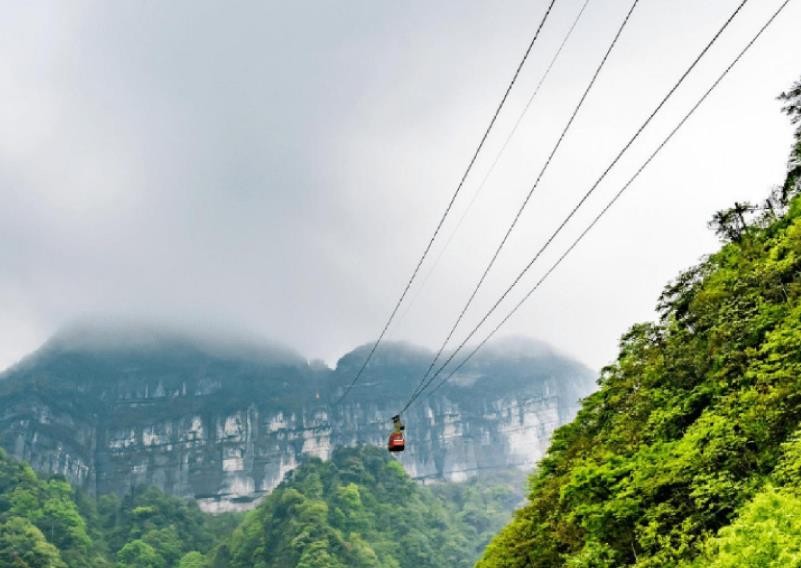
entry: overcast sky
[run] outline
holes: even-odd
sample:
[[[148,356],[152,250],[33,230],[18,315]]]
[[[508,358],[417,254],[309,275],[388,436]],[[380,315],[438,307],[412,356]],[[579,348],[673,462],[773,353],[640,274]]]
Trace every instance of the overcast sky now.
[[[376,337],[431,233],[546,7],[545,0],[474,1],[122,2],[3,2],[0,23],[0,369],[13,363],[71,320],[106,318],[167,322],[200,329],[241,328],[292,346],[306,356],[333,362],[345,352]],[[801,1],[796,0],[599,226],[508,325],[506,331],[541,338],[596,368],[614,359],[618,337],[634,322],[653,318],[655,302],[665,282],[718,246],[705,224],[714,212],[738,200],[758,200],[783,179],[792,130],[775,97],[801,75],[798,35]],[[479,318],[603,169],[734,8],[739,0],[643,0],[462,328],[462,334]],[[508,149],[430,277],[428,263],[389,337],[432,346],[441,340],[512,218],[630,4],[623,0],[590,0],[587,12]],[[780,0],[751,0],[728,32],[567,231],[525,282],[530,285],[634,170],[779,4]],[[554,11],[431,257],[436,259],[584,0],[557,0]]]

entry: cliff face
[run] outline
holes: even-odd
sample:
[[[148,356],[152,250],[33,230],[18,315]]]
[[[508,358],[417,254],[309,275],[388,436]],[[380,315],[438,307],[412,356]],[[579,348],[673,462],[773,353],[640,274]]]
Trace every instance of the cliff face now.
[[[344,356],[333,370],[281,350],[239,345],[225,346],[145,331],[123,337],[82,333],[56,338],[0,379],[0,444],[14,456],[27,461],[40,471],[60,474],[92,491],[124,493],[133,485],[152,484],[172,494],[196,498],[206,511],[245,509],[274,487],[308,455],[328,459],[334,447],[364,443],[384,446],[390,427],[389,418],[398,411],[430,361],[428,351],[396,343],[383,348],[344,403],[333,404],[365,356],[364,347]],[[404,415],[407,426],[407,451],[398,457],[410,475],[420,480],[461,480],[494,469],[531,468],[546,449],[553,428],[573,418],[579,398],[593,390],[593,375],[587,369],[535,342],[516,340],[495,344],[434,395],[423,398]]]

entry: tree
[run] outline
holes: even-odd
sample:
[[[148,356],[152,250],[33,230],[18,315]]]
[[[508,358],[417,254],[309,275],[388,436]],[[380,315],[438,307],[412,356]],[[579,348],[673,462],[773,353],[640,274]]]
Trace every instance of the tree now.
[[[164,560],[153,547],[141,540],[136,539],[130,542],[117,552],[117,564],[118,568],[165,568],[166,564]]]
[[[207,566],[206,558],[199,552],[195,551],[191,551],[183,556],[178,564],[178,568],[206,568]]]
[[[91,541],[86,530],[86,523],[79,511],[73,498],[73,490],[66,481],[58,480],[50,480],[46,486],[46,498],[40,509],[41,515],[36,523],[43,532],[48,535],[48,540],[61,549],[72,549],[85,554],[91,545]]]
[[[793,84],[793,86],[787,91],[778,96],[785,104],[782,110],[791,118],[791,123],[799,125],[795,135],[801,138],[801,78]]]
[[[181,557],[183,551],[182,544],[174,527],[169,527],[165,528],[150,530],[141,539],[154,548],[164,560],[168,566],[173,566]]]
[[[740,515],[731,526],[721,529],[719,536],[708,543],[706,555],[694,565],[710,568],[736,568],[749,567],[772,568],[801,568],[801,498],[789,492],[768,487],[762,491],[742,510]]]
[[[751,204],[736,202],[733,207],[716,212],[708,225],[716,234],[720,238],[725,241],[739,242],[748,228],[747,215],[758,209]]]
[[[783,111],[790,117],[793,124],[798,125],[795,132],[796,140],[789,162],[787,179],[782,189],[782,194],[786,202],[793,193],[798,193],[801,188],[801,80],[799,80],[787,91],[778,96],[785,104]]]
[[[40,530],[28,520],[20,517],[12,517],[0,526],[0,566],[12,568],[66,568],[66,564],[62,560],[57,549],[52,544],[48,543]]]

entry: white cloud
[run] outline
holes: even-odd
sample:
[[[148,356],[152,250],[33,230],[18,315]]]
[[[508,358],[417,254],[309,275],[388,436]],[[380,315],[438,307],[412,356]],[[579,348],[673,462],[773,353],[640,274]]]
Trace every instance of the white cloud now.
[[[67,320],[87,315],[107,314],[209,325],[241,325],[328,360],[376,335],[424,245],[544,8],[543,2],[296,3],[144,3],[21,4],[7,8],[0,26],[0,262],[0,367],[16,360]],[[613,357],[618,336],[634,321],[651,317],[655,299],[665,281],[717,245],[704,226],[711,213],[737,199],[757,199],[782,178],[791,130],[773,97],[801,74],[801,52],[794,48],[801,8],[794,3],[588,241],[510,324],[509,331],[538,336],[598,367]],[[737,3],[680,1],[642,4],[466,323],[475,321],[583,192]],[[437,344],[476,280],[626,8],[614,0],[595,0],[523,128],[449,249],[392,337]],[[776,6],[767,2],[749,6],[712,54],[590,204],[599,208]],[[487,149],[497,149],[581,2],[569,0],[558,7]],[[456,221],[481,175],[474,176],[453,214]]]

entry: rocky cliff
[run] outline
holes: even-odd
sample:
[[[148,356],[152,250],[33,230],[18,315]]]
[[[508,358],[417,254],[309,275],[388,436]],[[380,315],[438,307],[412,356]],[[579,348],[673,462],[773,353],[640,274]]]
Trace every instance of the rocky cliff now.
[[[429,351],[403,344],[390,344],[381,349],[354,390],[340,405],[334,404],[366,355],[364,346],[343,357],[334,369],[308,361],[289,351],[242,341],[212,341],[145,329],[123,331],[83,328],[56,336],[33,355],[0,376],[0,444],[13,455],[27,461],[40,471],[60,474],[91,491],[124,493],[137,484],[153,484],[172,494],[196,498],[205,510],[216,511],[247,508],[276,485],[307,456],[328,457],[335,446],[365,443],[383,445],[389,430],[389,418],[398,411],[431,359]],[[530,340],[513,339],[491,345],[448,384],[406,412],[408,448],[399,458],[409,473],[418,480],[462,480],[488,470],[531,467],[544,454],[552,429],[574,417],[578,400],[594,388],[593,373],[576,362]]]

